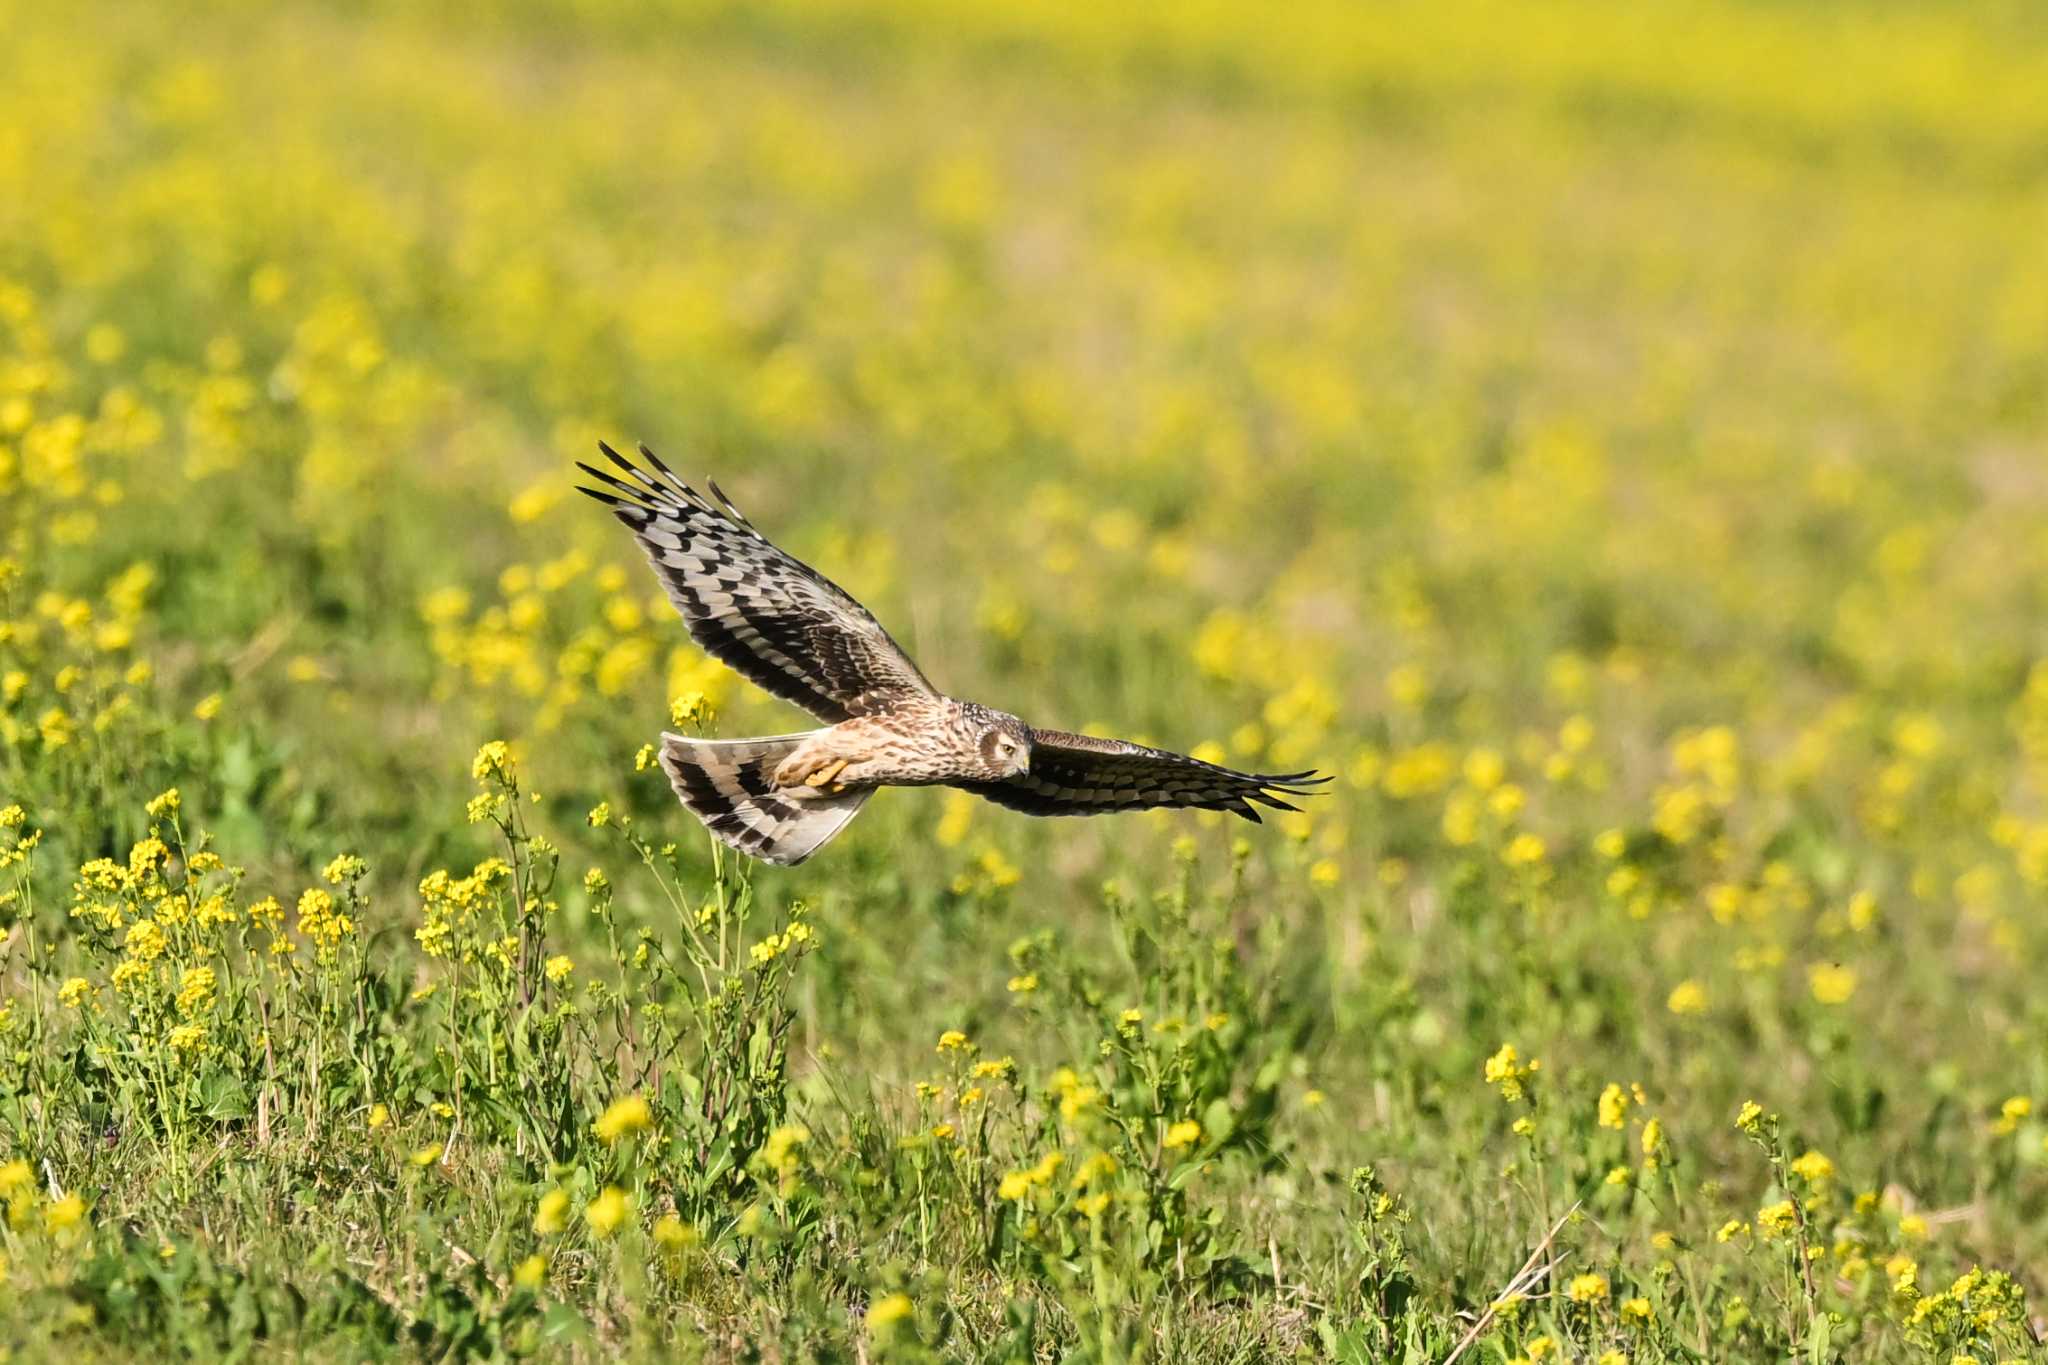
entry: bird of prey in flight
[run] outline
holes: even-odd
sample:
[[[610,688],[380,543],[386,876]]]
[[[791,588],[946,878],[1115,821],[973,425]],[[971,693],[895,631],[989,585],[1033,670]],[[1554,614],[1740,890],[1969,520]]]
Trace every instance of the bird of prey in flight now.
[[[848,593],[759,534],[713,482],[708,497],[681,481],[643,444],[639,465],[600,443],[617,474],[577,462],[599,486],[580,490],[601,501],[633,532],[693,637],[705,650],[765,689],[815,715],[824,727],[778,737],[715,741],[663,734],[660,760],[682,802],[722,842],[750,856],[786,866],[802,862],[835,836],[880,786],[951,785],[1030,815],[1085,815],[1165,806],[1227,811],[1257,822],[1257,806],[1295,810],[1283,797],[1307,795],[1326,778],[1311,771],[1253,775],[1137,743],[1037,728],[1008,713],[940,693],[868,611]]]

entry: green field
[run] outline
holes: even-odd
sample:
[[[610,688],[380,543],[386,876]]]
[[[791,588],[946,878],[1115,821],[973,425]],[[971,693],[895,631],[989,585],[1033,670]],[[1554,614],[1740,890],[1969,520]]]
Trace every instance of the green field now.
[[[958,6],[933,0],[229,3],[202,7],[0,1],[0,1360],[453,1358],[1185,1362],[2048,1361],[2048,98],[2048,16],[2030,3],[1649,1]],[[692,646],[630,541],[570,477],[598,440],[645,442],[872,606],[938,685],[1047,724],[1143,739],[1249,768],[1333,771],[1332,795],[1257,827],[1210,813],[1038,822],[940,790],[886,792],[819,858],[787,871],[717,857],[642,748],[673,724],[731,738],[807,725]]]

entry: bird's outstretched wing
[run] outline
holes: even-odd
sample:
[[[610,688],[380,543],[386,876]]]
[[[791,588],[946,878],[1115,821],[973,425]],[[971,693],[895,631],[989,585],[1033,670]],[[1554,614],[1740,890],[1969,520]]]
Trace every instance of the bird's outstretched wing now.
[[[842,589],[759,534],[713,483],[708,498],[680,480],[644,445],[639,448],[649,467],[638,466],[601,443],[600,450],[626,477],[577,462],[602,488],[584,487],[580,490],[610,506],[615,516],[634,532],[672,601],[700,646],[773,694],[830,723],[885,709],[911,696],[934,696],[931,685],[871,614]]]
[[[1120,740],[1034,729],[1029,772],[1003,781],[954,784],[996,803],[1034,816],[1081,815],[1159,807],[1181,807],[1226,811],[1259,823],[1258,806],[1295,811],[1283,797],[1309,795],[1330,778],[1307,771],[1283,774],[1247,774],[1184,755]]]

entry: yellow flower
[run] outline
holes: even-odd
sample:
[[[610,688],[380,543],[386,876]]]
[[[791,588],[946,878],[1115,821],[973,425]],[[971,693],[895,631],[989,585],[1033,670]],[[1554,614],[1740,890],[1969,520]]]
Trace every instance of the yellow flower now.
[[[1657,1169],[1667,1148],[1666,1138],[1660,1119],[1652,1118],[1645,1122],[1640,1137],[1640,1144],[1647,1171]]]
[[[131,926],[124,940],[124,945],[133,959],[142,962],[153,961],[164,953],[167,947],[167,940],[160,926],[152,919],[142,919]]]
[[[1994,1122],[1993,1131],[2001,1135],[2007,1135],[2016,1131],[2022,1121],[2032,1114],[2032,1103],[2029,1097],[2015,1096],[2003,1101],[1999,1118]]]
[[[536,1235],[547,1236],[558,1233],[565,1227],[570,1201],[568,1194],[557,1186],[545,1192],[538,1202],[532,1226]]]
[[[485,742],[478,750],[472,762],[472,776],[477,782],[510,781],[513,771],[513,764],[508,745],[502,739]]]
[[[1592,1303],[1606,1300],[1610,1291],[1609,1281],[1602,1275],[1589,1272],[1574,1276],[1569,1283],[1567,1293],[1570,1300],[1577,1303]]]
[[[26,1160],[16,1159],[0,1166],[0,1199],[10,1199],[22,1192],[33,1188],[35,1178],[32,1167]]]
[[[785,1179],[794,1175],[800,1167],[802,1159],[800,1148],[811,1139],[809,1130],[801,1125],[787,1124],[772,1131],[764,1142],[758,1154],[763,1164]]]
[[[1197,1142],[1202,1136],[1201,1124],[1191,1120],[1182,1120],[1171,1125],[1163,1141],[1164,1148],[1168,1150],[1178,1150],[1186,1148]]]
[[[560,983],[572,974],[574,968],[573,960],[565,955],[555,955],[548,958],[544,965],[544,972],[549,982]]]
[[[332,894],[322,888],[312,888],[302,893],[297,903],[297,931],[313,943],[324,959],[338,946],[342,939],[355,933],[355,925],[351,917],[339,910]]]
[[[584,1217],[593,1234],[601,1238],[610,1238],[625,1221],[630,1211],[630,1201],[625,1192],[614,1186],[608,1186],[585,1208]]]
[[[963,1032],[956,1029],[944,1031],[939,1037],[936,1050],[942,1053],[950,1051],[971,1052],[974,1046]]]
[[[65,1232],[76,1226],[84,1219],[86,1210],[82,1198],[74,1191],[50,1203],[43,1213],[43,1221],[46,1230],[52,1232]]]
[[[145,806],[146,815],[154,819],[166,814],[176,814],[180,808],[181,800],[179,790],[174,787],[166,790],[147,802]]]
[[[442,1143],[431,1143],[413,1152],[410,1159],[414,1166],[424,1168],[432,1166],[441,1160],[445,1149]]]
[[[323,869],[322,877],[329,885],[338,886],[361,879],[368,873],[367,865],[363,859],[353,854],[343,853],[332,859]]]
[[[525,1258],[515,1269],[513,1277],[516,1286],[531,1291],[539,1290],[545,1283],[549,1268],[547,1258],[543,1255],[536,1253]]]
[[[706,726],[716,718],[716,713],[708,697],[701,691],[692,689],[671,699],[670,707],[671,723],[678,728]]]
[[[1767,1118],[1762,1106],[1753,1100],[1749,1100],[1742,1105],[1735,1120],[1734,1126],[1740,1131],[1753,1137],[1758,1135],[1762,1130]]]
[[[1814,999],[1824,1005],[1842,1005],[1853,996],[1857,985],[1857,976],[1853,969],[1837,964],[1815,964],[1808,969],[1809,988]]]
[[[1626,1125],[1626,1116],[1630,1102],[1629,1095],[1618,1083],[1610,1082],[1604,1088],[1597,1100],[1597,1119],[1599,1126],[1614,1130],[1622,1130]]]
[[[1797,1216],[1793,1203],[1789,1200],[1782,1200],[1758,1210],[1755,1221],[1758,1231],[1769,1237],[1781,1237],[1790,1233],[1796,1226]]]
[[[1483,1072],[1485,1081],[1498,1087],[1503,1100],[1512,1103],[1522,1100],[1526,1093],[1526,1084],[1534,1073],[1540,1069],[1540,1059],[1531,1059],[1525,1064],[1520,1061],[1517,1049],[1511,1043],[1503,1043],[1497,1052],[1486,1061]]]
[[[209,722],[217,717],[222,709],[224,702],[222,694],[214,692],[201,699],[193,708],[193,716],[204,722]]]
[[[614,1143],[627,1135],[645,1131],[651,1126],[653,1117],[648,1101],[636,1094],[616,1099],[592,1125],[597,1136],[607,1143]]]
[[[676,1215],[670,1212],[657,1220],[652,1230],[652,1237],[657,1247],[666,1255],[677,1256],[696,1244],[700,1238],[699,1230],[693,1225],[684,1222]]]
[[[386,1126],[390,1120],[390,1114],[387,1106],[380,1102],[372,1105],[366,1117],[366,1126],[373,1131]]]
[[[216,987],[216,975],[211,968],[200,966],[186,969],[182,974],[175,1004],[180,1012],[188,1017],[203,1012],[211,1005]]]
[[[1509,865],[1517,867],[1533,865],[1542,862],[1547,853],[1547,846],[1541,837],[1526,831],[1515,836],[1502,852],[1503,861]]]
[[[1667,998],[1667,1009],[1670,1013],[1681,1016],[1692,1016],[1704,1013],[1708,1004],[1707,992],[1702,984],[1696,980],[1687,979],[1674,987]]]
[[[865,1326],[870,1333],[880,1336],[893,1334],[900,1323],[913,1314],[913,1303],[906,1294],[898,1292],[889,1294],[874,1301],[865,1314]]]
[[[1835,1166],[1828,1157],[1817,1151],[1810,1149],[1789,1163],[1792,1171],[1813,1186],[1829,1180],[1835,1172]]]
[[[1646,1298],[1633,1297],[1622,1302],[1619,1308],[1620,1315],[1624,1322],[1635,1324],[1645,1324],[1652,1320],[1653,1314],[1652,1306]]]
[[[68,1008],[77,1008],[88,998],[92,991],[91,983],[84,977],[71,977],[59,987],[58,994],[59,1003]]]

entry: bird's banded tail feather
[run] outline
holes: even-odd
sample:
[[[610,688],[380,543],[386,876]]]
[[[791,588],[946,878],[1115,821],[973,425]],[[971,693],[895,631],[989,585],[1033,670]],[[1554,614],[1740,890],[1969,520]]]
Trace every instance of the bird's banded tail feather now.
[[[747,740],[705,741],[664,733],[660,760],[683,804],[722,842],[752,857],[783,865],[800,864],[833,838],[858,811],[873,789],[850,790],[839,794],[808,793],[799,798],[779,792],[772,776],[783,760],[810,736],[805,734]]]

